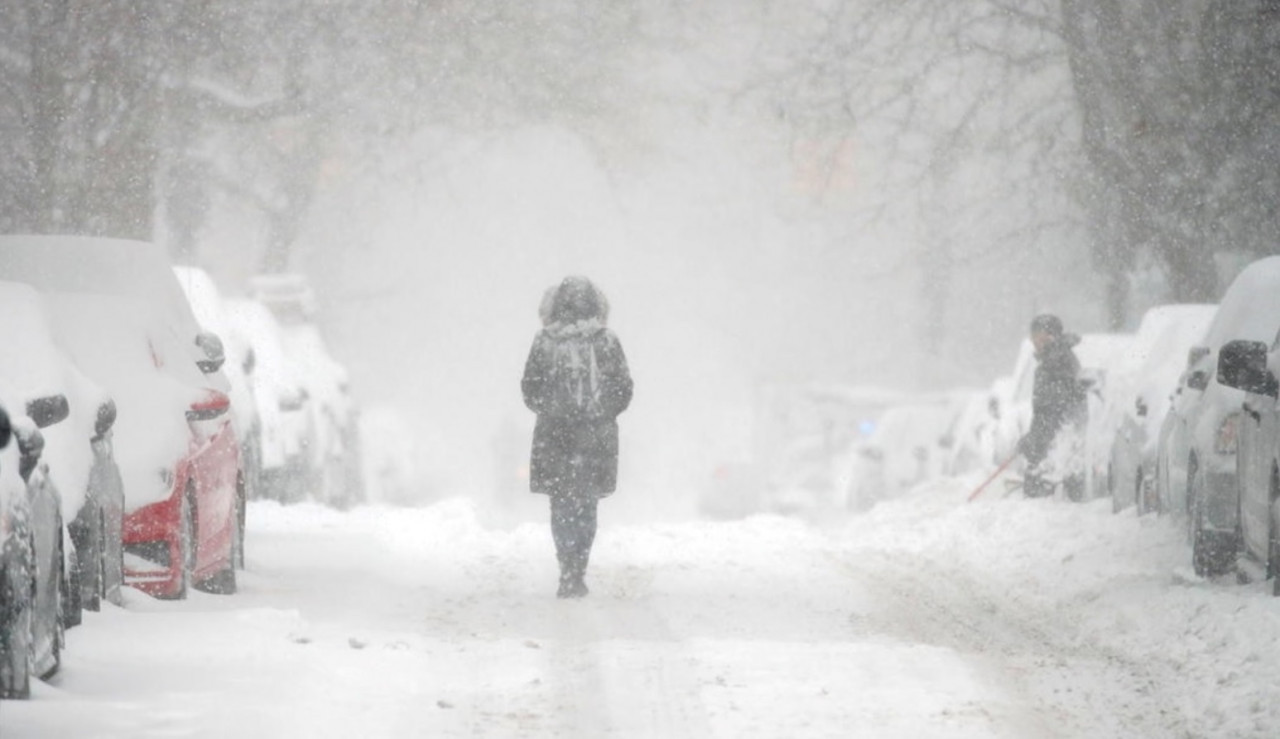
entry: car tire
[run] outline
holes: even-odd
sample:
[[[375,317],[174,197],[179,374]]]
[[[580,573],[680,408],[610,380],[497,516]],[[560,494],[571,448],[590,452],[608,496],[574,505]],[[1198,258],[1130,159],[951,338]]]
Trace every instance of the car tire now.
[[[0,611],[0,693],[0,699],[25,699],[30,697],[32,658],[32,627],[34,584],[33,550],[30,537],[26,537],[26,552],[21,551],[24,539],[14,535],[10,540],[13,550],[5,553],[3,560],[7,564],[0,572],[0,587],[5,590],[1,601],[9,605]]]
[[[1231,570],[1236,560],[1238,535],[1205,530],[1203,507],[1199,503],[1204,484],[1202,473],[1196,468],[1188,493],[1190,510],[1190,531],[1192,543],[1193,567],[1196,575],[1205,578],[1223,575]]]
[[[1269,528],[1268,546],[1267,577],[1272,580],[1272,595],[1280,598],[1280,559],[1280,528],[1277,524],[1274,506]]]
[[[243,545],[242,538],[243,534],[242,521],[243,477],[238,477],[236,495],[234,499],[230,520],[230,539],[226,567],[200,583],[200,590],[214,594],[227,595],[234,594],[237,590],[236,566],[237,560],[241,558]]]
[[[232,550],[232,568],[243,570],[245,561],[245,529],[248,492],[243,473],[238,476],[237,493],[235,504],[235,518],[234,525],[235,529]]]
[[[107,530],[104,512],[99,511],[98,524],[98,547],[94,565],[96,582],[94,586],[91,610],[97,611],[101,609],[101,603],[107,599],[107,558],[108,547]]]
[[[65,641],[65,625],[72,619],[79,623],[79,613],[72,615],[67,612],[68,605],[66,595],[69,582],[65,565],[65,549],[61,538],[59,538],[55,553],[56,571],[53,575],[53,589],[57,600],[54,610],[54,636],[51,646],[52,665],[39,678],[45,681],[57,674],[61,665],[61,654]],[[62,530],[62,523],[59,517],[57,529]]]
[[[88,575],[84,570],[84,565],[80,563],[78,554],[74,549],[71,553],[72,567],[68,570],[66,565],[67,559],[65,555],[65,540],[59,538],[56,555],[58,564],[57,587],[59,596],[58,615],[59,628],[63,630],[80,625],[83,619],[84,603],[81,579]],[[62,531],[61,519],[58,525]]]
[[[236,568],[234,564],[236,551],[239,547],[238,541],[240,537],[239,527],[233,523],[231,534],[230,550],[226,567],[215,574],[200,584],[200,589],[205,592],[221,595],[231,595],[237,592],[238,587],[237,583]]]
[[[1272,580],[1272,596],[1280,596],[1280,472],[1273,470],[1271,477],[1269,496],[1270,502],[1268,536],[1268,547],[1266,567],[1266,577]]]
[[[78,605],[81,609],[95,612],[100,611],[105,589],[105,569],[104,565],[106,536],[105,531],[104,515],[99,508],[93,528],[93,532],[82,553],[78,547],[73,553],[75,560],[72,579],[76,580],[71,589],[71,598],[79,600]],[[91,582],[84,582],[82,578],[89,578]]]
[[[179,585],[175,599],[185,599],[192,585],[198,557],[198,540],[197,513],[194,500],[195,494],[193,484],[189,481],[180,502],[179,523],[180,542]]]

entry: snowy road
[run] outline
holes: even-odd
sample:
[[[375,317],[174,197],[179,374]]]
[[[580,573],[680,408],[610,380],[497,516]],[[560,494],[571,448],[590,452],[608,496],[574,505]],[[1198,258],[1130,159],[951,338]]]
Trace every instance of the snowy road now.
[[[249,568],[235,597],[201,595],[183,603],[157,602],[137,594],[71,632],[63,672],[29,702],[0,704],[0,737],[400,737],[405,736],[894,737],[1274,736],[1280,723],[1280,607],[1258,587],[1198,582],[1183,572],[1184,548],[1174,522],[1110,515],[1107,502],[1081,506],[1049,501],[996,500],[965,506],[963,481],[945,481],[862,517],[819,529],[791,520],[764,516],[741,522],[610,526],[606,505],[591,574],[592,596],[581,602],[556,601],[549,535],[542,524],[485,529],[470,504],[457,499],[423,510],[365,509],[343,514],[311,506],[250,508]]]

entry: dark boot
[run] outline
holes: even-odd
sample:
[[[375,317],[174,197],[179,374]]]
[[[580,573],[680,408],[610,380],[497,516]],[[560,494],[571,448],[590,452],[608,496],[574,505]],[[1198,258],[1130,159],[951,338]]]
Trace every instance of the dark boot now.
[[[596,530],[597,510],[597,499],[568,496],[553,496],[551,502],[551,526],[560,568],[560,579],[557,598],[574,598],[586,596],[589,591],[584,581],[585,573]]]
[[[585,564],[579,556],[570,555],[564,558],[564,563],[561,568],[561,572],[557,594],[557,598],[579,598],[585,596],[590,592],[584,581],[585,573]]]
[[[585,574],[587,559],[585,555],[580,554],[574,558],[573,575],[570,585],[570,597],[580,598],[589,594],[589,590],[585,583]]]
[[[573,597],[574,586],[576,579],[574,567],[569,557],[565,553],[557,552],[557,558],[559,562],[559,581],[556,598],[566,598]]]
[[[1046,480],[1035,474],[1029,473],[1024,478],[1023,488],[1024,494],[1027,498],[1044,498],[1053,495],[1055,487],[1054,483]]]

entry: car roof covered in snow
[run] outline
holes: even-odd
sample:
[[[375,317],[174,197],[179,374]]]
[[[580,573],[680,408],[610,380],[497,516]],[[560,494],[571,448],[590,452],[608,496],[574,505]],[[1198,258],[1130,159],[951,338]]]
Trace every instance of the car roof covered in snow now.
[[[1226,291],[1212,324],[1206,335],[1206,345],[1214,352],[1228,341],[1239,339],[1262,341],[1270,344],[1276,336],[1277,328],[1280,324],[1280,255],[1258,260],[1247,266],[1233,281]]]

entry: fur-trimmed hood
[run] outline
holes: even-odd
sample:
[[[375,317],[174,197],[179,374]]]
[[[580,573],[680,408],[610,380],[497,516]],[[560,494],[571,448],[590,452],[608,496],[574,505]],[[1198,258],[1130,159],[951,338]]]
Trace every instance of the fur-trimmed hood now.
[[[586,277],[571,276],[565,278],[560,284],[547,289],[539,306],[539,316],[544,327],[557,330],[552,333],[579,332],[591,325],[602,328],[607,325],[609,305],[604,293]]]

